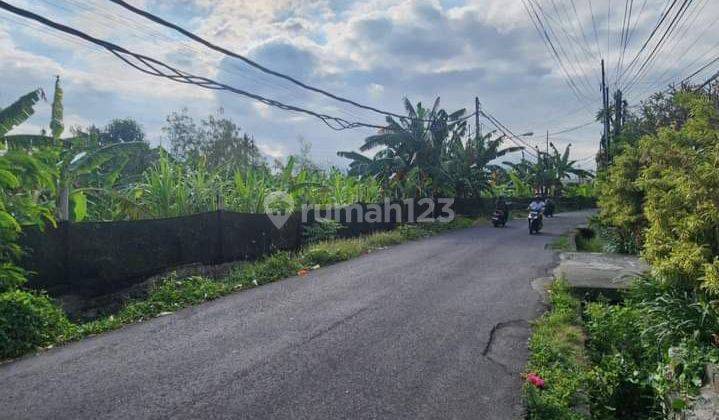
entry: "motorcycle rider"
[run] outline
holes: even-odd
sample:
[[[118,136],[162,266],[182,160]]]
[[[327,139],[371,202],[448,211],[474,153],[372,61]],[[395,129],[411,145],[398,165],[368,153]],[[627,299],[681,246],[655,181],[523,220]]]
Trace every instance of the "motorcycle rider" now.
[[[502,212],[503,222],[506,223],[508,219],[509,212],[509,208],[505,200],[501,195],[497,200],[495,204],[495,213],[499,211],[501,211]]]
[[[535,194],[534,198],[532,200],[529,205],[528,209],[531,211],[539,213],[540,217],[542,217],[543,212],[545,208],[545,202],[544,202],[539,194]]]
[[[554,216],[555,204],[553,200],[548,196],[547,195],[544,201],[545,205],[545,209],[544,213],[549,217],[553,217]]]

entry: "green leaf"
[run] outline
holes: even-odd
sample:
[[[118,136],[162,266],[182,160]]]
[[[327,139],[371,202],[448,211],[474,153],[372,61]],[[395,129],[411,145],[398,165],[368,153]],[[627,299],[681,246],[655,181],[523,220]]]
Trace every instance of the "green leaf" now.
[[[22,229],[15,218],[5,211],[0,211],[0,229],[4,229],[18,232]]]
[[[675,411],[679,411],[684,410],[687,406],[686,402],[684,400],[680,399],[674,399],[672,402],[672,407]]]
[[[4,137],[7,133],[15,127],[28,119],[34,112],[34,106],[40,99],[44,99],[44,93],[40,88],[23,96],[6,108],[0,110],[0,137]]]
[[[84,220],[87,215],[87,199],[86,195],[82,192],[72,192],[71,198],[73,205],[73,210],[74,220],[79,222]]]
[[[64,130],[63,117],[64,112],[62,103],[63,97],[63,91],[60,85],[60,77],[57,75],[55,86],[54,97],[52,105],[51,120],[50,125],[52,136],[55,140],[59,140]]]
[[[76,155],[67,167],[70,172],[84,173],[95,169],[104,163],[113,158],[132,151],[141,150],[147,145],[143,142],[126,142],[112,144],[93,151],[88,152],[82,155]]]
[[[18,178],[9,171],[7,170],[0,169],[0,187],[7,188],[17,188],[20,184]]]

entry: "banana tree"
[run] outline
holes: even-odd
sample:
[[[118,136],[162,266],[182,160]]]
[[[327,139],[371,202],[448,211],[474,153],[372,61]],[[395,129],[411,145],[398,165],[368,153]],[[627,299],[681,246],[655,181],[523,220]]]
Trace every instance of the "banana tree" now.
[[[50,135],[5,135],[4,140],[10,149],[32,151],[38,150],[46,153],[55,168],[56,177],[55,188],[56,194],[55,198],[56,216],[61,221],[70,220],[70,201],[74,210],[73,219],[79,221],[87,215],[87,193],[98,192],[111,187],[119,172],[129,159],[129,153],[141,149],[145,144],[141,142],[121,143],[102,146],[98,136],[91,134],[84,134],[70,138],[61,138],[64,131],[63,116],[63,91],[60,85],[60,80],[57,76],[51,111]],[[43,96],[41,89],[26,95],[14,104],[14,118],[0,118],[0,136],[4,135],[12,128],[27,119],[33,112],[33,107]],[[112,169],[104,176],[103,187],[82,187],[79,182],[82,177],[95,173],[105,164],[111,164]]]
[[[26,272],[16,264],[23,251],[17,242],[22,225],[35,224],[42,225],[46,221],[54,223],[51,210],[40,201],[39,192],[53,187],[53,168],[45,165],[38,158],[21,151],[7,149],[9,131],[29,118],[34,112],[34,105],[45,97],[43,91],[39,89],[27,94],[5,108],[0,108],[0,293],[21,286],[25,281]]]
[[[442,173],[442,160],[448,140],[457,136],[465,130],[466,124],[461,117],[466,113],[464,109],[449,114],[440,108],[438,97],[431,108],[426,108],[419,102],[415,108],[405,97],[404,104],[408,117],[399,118],[387,117],[387,125],[377,134],[366,138],[364,143],[360,148],[361,153],[380,148],[372,159],[355,152],[339,152],[338,155],[352,160],[350,167],[355,173],[363,175],[371,174],[379,179],[385,187],[394,186],[398,193],[420,196],[427,194],[435,195],[441,187]]]
[[[460,197],[470,196],[479,197],[484,193],[490,191],[495,183],[494,178],[497,173],[503,173],[504,169],[499,165],[493,162],[508,154],[521,151],[523,147],[502,147],[506,136],[496,136],[493,131],[482,136],[476,136],[465,141],[461,137],[452,139],[449,144],[444,161],[444,172],[446,176],[446,183],[453,188],[451,192]]]
[[[546,156],[547,166],[550,169],[549,186],[553,187],[554,193],[556,195],[560,194],[563,188],[563,181],[572,175],[585,178],[589,178],[593,177],[591,172],[575,167],[577,160],[570,160],[570,152],[571,144],[567,145],[564,151],[560,153],[553,143],[550,143],[551,149],[550,153]]]

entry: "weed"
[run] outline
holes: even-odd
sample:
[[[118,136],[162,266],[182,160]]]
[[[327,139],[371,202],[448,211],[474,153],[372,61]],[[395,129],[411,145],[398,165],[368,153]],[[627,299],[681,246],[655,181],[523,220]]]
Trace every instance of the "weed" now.
[[[42,346],[46,346],[62,342],[72,337],[76,334],[75,326],[69,321],[61,309],[53,303],[51,299],[45,295],[19,290],[15,290],[0,293],[0,358],[7,358],[16,357]]]
[[[578,408],[587,404],[587,395],[584,389],[588,372],[588,365],[584,349],[585,336],[582,330],[580,302],[571,296],[566,282],[559,280],[553,284],[550,292],[552,308],[537,321],[529,345],[531,353],[527,368],[528,372],[534,373],[544,379],[546,387],[540,389],[529,383],[524,387],[528,418],[535,419],[580,419],[586,417]]]

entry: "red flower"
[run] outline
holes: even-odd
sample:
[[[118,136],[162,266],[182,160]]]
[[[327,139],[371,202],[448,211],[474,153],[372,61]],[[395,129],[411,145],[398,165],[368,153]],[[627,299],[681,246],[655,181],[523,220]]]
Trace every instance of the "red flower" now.
[[[526,378],[528,382],[529,382],[538,388],[543,389],[545,386],[545,381],[538,375],[534,373],[529,373]]]

